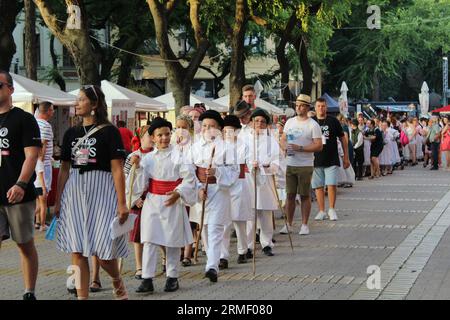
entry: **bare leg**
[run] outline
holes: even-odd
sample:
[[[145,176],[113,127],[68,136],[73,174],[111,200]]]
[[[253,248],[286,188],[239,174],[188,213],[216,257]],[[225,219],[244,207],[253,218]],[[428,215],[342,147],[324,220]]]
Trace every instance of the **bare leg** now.
[[[80,272],[79,275],[80,279],[79,280],[80,287],[77,287],[77,297],[87,299],[89,295],[89,275],[90,277],[88,258],[83,256],[81,253],[72,253],[72,264],[78,266]]]
[[[320,211],[325,211],[325,200],[324,187],[319,188],[315,189],[317,199],[319,210]]]
[[[309,196],[301,196],[301,208],[302,220],[302,224],[307,225],[311,211],[311,197]]]
[[[287,194],[286,202],[285,207],[286,211],[285,211],[287,215],[287,219],[289,226],[292,226],[293,222],[294,215],[295,211],[296,203],[296,194]]]
[[[330,208],[335,208],[336,201],[336,197],[337,187],[332,185],[329,185],[328,188],[329,207]]]
[[[19,252],[21,259],[21,264],[24,282],[25,289],[27,290],[34,291],[38,272],[38,257],[35,245],[33,239],[27,243],[23,244],[17,244]]]
[[[47,205],[47,197],[41,196],[38,197],[39,204],[40,216],[41,230],[45,230],[44,229],[46,225],[46,221]]]
[[[135,255],[135,260],[136,270],[142,270],[142,260],[143,248],[143,244],[139,243],[133,243]]]
[[[100,266],[98,257],[94,256],[92,256],[92,281],[95,281],[100,282],[100,273],[99,275]]]

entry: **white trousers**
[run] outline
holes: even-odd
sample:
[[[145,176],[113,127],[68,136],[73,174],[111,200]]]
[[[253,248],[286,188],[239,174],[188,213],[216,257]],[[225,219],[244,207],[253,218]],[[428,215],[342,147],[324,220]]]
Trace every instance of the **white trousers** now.
[[[142,263],[142,278],[146,279],[150,278],[154,278],[156,272],[158,260],[158,253],[160,250],[160,246],[155,244],[146,242],[144,243]],[[180,248],[176,248],[166,247],[166,273],[167,277],[178,278],[179,274],[178,267],[180,256]]]
[[[241,255],[247,252],[248,245],[246,229],[247,221],[234,221],[224,228],[223,239],[220,258],[228,260],[230,255],[229,251],[232,225],[233,225],[236,231],[237,239],[237,252]]]
[[[257,210],[257,223],[260,230],[260,241],[262,248],[269,246],[273,249],[274,245],[272,241],[274,231],[273,224],[272,215],[272,211],[261,210]],[[248,248],[254,251],[254,217],[252,220],[247,222],[247,230]]]
[[[207,260],[205,270],[213,269],[219,272],[219,266],[221,250],[223,236],[224,230],[224,225],[209,224],[204,226],[204,234],[202,231],[204,238],[206,244],[207,244],[206,248]]]

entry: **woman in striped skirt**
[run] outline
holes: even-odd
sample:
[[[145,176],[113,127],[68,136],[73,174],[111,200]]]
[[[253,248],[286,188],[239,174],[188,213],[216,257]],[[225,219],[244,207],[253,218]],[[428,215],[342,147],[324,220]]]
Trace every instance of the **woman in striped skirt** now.
[[[80,91],[75,109],[78,116],[82,117],[83,124],[69,129],[64,136],[61,158],[62,162],[58,179],[57,199],[55,206],[55,215],[59,217],[57,246],[62,252],[72,253],[72,264],[78,266],[80,273],[80,282],[77,287],[77,293],[78,299],[88,299],[89,271],[88,257],[93,256],[98,257],[101,266],[112,278],[114,288],[113,292],[116,299],[128,299],[127,292],[120,276],[117,258],[127,257],[128,251],[126,234],[113,240],[110,236],[110,226],[117,214],[122,225],[128,218],[128,209],[126,205],[123,163],[125,153],[119,131],[107,121],[107,110],[104,94],[98,86],[85,86]]]

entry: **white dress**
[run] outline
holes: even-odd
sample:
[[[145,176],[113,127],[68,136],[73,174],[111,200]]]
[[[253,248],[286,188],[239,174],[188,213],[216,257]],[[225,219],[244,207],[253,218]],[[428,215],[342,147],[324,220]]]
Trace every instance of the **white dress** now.
[[[392,149],[389,145],[390,141],[392,141],[392,136],[391,132],[388,130],[383,132],[383,140],[384,146],[382,151],[379,156],[379,159],[380,165],[389,166],[393,164],[392,161]]]
[[[389,145],[391,149],[391,153],[393,164],[400,163],[401,161],[400,153],[399,152],[398,145],[397,141],[400,135],[400,133],[395,129],[391,127],[391,128],[387,129],[390,131],[392,138],[392,139],[389,143]]]
[[[181,196],[173,206],[167,206],[163,203],[168,199],[168,195],[161,195],[148,192],[142,209],[141,218],[141,243],[148,242],[154,244],[170,247],[183,247],[193,242],[192,234],[186,209],[186,205],[193,205],[197,200],[197,196],[198,184],[195,175],[194,166],[177,163],[171,158],[178,158],[177,151],[172,145],[162,151],[157,149],[145,156],[141,163],[147,181],[151,179],[163,181],[176,181],[182,178],[182,181],[175,189]]]
[[[364,140],[364,161],[363,165],[366,166],[370,166],[371,162],[370,152],[371,146],[371,141],[369,140]]]

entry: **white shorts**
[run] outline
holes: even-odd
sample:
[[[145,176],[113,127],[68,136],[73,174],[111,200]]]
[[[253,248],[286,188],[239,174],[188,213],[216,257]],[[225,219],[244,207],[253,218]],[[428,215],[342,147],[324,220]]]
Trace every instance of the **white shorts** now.
[[[50,165],[44,165],[44,180],[47,191],[48,192],[50,192],[51,188],[52,180],[52,166]],[[34,183],[34,184],[36,188],[42,188],[41,182],[38,175],[37,177],[36,175],[36,179]]]

